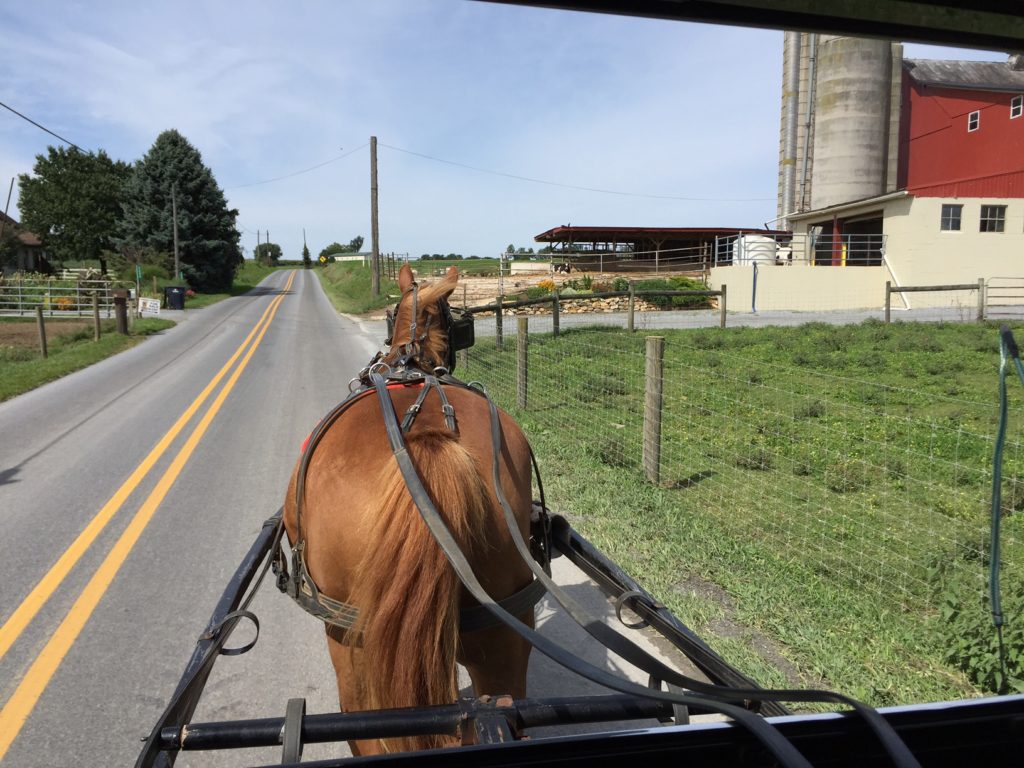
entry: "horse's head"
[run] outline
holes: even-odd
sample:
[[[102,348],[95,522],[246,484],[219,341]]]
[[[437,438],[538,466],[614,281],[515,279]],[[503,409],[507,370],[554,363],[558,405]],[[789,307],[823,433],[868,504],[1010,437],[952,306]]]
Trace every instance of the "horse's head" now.
[[[454,350],[472,345],[472,325],[469,326],[468,343],[462,338],[453,341],[453,326],[463,321],[454,321],[447,301],[454,291],[458,280],[458,271],[454,266],[450,267],[442,279],[430,283],[418,284],[414,279],[411,268],[406,263],[399,271],[398,282],[402,297],[390,315],[389,339],[385,342],[391,346],[381,360],[390,365],[405,363],[429,371],[442,366],[452,372],[455,365]]]

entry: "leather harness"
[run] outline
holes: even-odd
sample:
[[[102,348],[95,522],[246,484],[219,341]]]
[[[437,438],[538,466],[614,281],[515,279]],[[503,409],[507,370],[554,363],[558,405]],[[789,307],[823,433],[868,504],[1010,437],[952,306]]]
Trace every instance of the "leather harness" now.
[[[355,403],[377,389],[371,378],[381,380],[386,401],[381,400],[386,421],[395,415],[389,389],[419,387],[420,392],[415,402],[406,410],[399,428],[401,435],[408,434],[429,393],[437,392],[447,429],[458,432],[455,411],[444,391],[444,387],[454,387],[472,392],[490,401],[481,389],[454,378],[443,367],[430,374],[406,365],[393,369],[375,361],[359,374],[348,397],[328,413],[315,428],[303,446],[295,490],[296,524],[296,541],[292,543],[290,570],[282,547],[283,520],[271,555],[279,589],[289,595],[306,611],[326,623],[328,633],[339,642],[359,644],[350,631],[358,619],[359,607],[341,601],[323,593],[310,575],[305,558],[306,541],[302,529],[302,515],[305,502],[305,482],[312,457],[317,446],[332,425]],[[535,459],[533,465],[541,495],[540,502],[534,504],[531,515],[531,553],[546,573],[550,571],[550,519],[543,501],[543,491]],[[528,585],[499,603],[504,610],[513,615],[521,615],[536,605],[546,592],[545,584],[534,578]],[[484,605],[461,608],[459,626],[460,632],[471,632],[503,624]]]

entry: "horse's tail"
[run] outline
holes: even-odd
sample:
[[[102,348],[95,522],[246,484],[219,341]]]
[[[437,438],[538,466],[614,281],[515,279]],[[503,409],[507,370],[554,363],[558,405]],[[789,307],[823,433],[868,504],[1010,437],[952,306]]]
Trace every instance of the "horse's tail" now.
[[[365,537],[367,545],[357,575],[352,601],[360,610],[355,630],[361,634],[363,661],[361,702],[367,709],[377,709],[453,703],[458,697],[456,662],[460,590],[458,578],[422,520],[396,463],[390,461],[380,480],[382,504]],[[468,552],[473,538],[479,534],[492,502],[472,456],[447,430],[431,430],[408,435],[406,446],[430,496],[462,550]],[[440,735],[384,740],[385,751],[404,751],[452,745],[455,739]]]

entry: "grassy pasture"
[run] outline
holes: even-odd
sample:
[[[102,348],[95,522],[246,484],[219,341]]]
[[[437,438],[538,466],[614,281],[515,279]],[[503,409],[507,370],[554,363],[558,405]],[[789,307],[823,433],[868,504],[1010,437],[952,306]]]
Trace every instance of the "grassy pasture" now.
[[[528,409],[515,409],[515,338],[498,354],[489,339],[479,341],[460,377],[482,380],[493,397],[523,424],[539,458],[549,504],[620,563],[731,661],[767,686],[826,684],[877,705],[955,699],[979,694],[992,685],[994,635],[985,604],[992,456],[998,416],[998,333],[995,325],[868,324],[658,332],[666,338],[661,483],[653,486],[641,473],[644,388],[644,339],[619,330],[591,329],[530,338]],[[1023,387],[1010,380],[1010,420],[1003,473],[1003,604],[1011,649],[1024,655],[1024,519]]]

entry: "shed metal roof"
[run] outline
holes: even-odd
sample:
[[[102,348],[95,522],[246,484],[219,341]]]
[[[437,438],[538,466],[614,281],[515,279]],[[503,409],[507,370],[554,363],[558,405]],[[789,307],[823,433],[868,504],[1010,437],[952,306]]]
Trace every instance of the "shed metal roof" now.
[[[658,240],[701,239],[732,235],[757,233],[771,235],[787,235],[792,233],[786,230],[768,230],[761,227],[739,228],[717,227],[710,228],[706,227],[626,227],[604,226],[566,226],[555,227],[535,236],[535,242],[626,242],[637,239]]]
[[[914,81],[922,85],[975,90],[1017,92],[1024,92],[1024,69],[1014,69],[1008,61],[968,61],[946,60],[905,59],[904,68]]]

